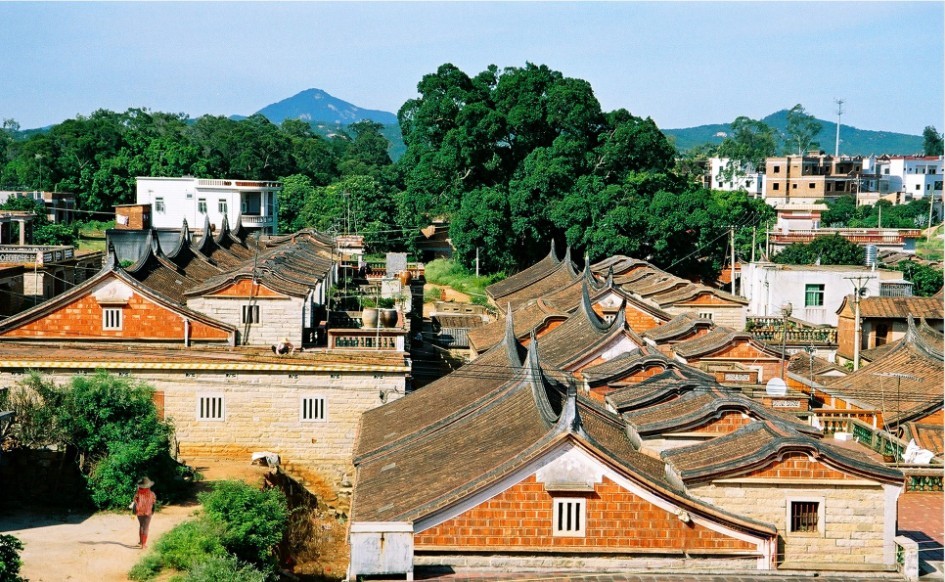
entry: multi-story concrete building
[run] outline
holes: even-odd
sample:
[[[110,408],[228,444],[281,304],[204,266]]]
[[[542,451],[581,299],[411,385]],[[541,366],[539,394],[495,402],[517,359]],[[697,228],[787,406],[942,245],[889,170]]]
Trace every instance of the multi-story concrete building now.
[[[862,181],[874,178],[864,172],[861,158],[835,157],[820,153],[802,156],[770,157],[766,162],[764,181],[764,197],[769,204],[776,206],[798,203],[810,203],[847,195],[856,195]]]
[[[226,216],[228,224],[253,229],[260,229],[268,233],[275,233],[278,225],[278,194],[282,188],[280,182],[225,179],[205,179],[189,177],[172,178],[154,177],[137,177],[136,182],[136,204],[151,204],[151,224],[156,228],[179,228],[185,218],[190,224],[201,225],[208,219],[212,228],[220,229]]]
[[[943,186],[943,156],[898,156],[892,157],[886,156],[878,157],[874,156],[863,160],[863,166],[864,172],[868,172],[881,177],[880,193],[900,193],[899,202],[906,202],[931,196],[941,202]]]

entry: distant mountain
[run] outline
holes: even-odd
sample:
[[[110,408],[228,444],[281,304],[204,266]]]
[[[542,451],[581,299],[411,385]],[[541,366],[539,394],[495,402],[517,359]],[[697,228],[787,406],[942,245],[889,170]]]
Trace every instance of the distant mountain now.
[[[257,112],[263,115],[275,124],[280,124],[286,119],[300,119],[304,121],[346,125],[363,120],[370,120],[385,125],[398,124],[397,118],[395,114],[383,111],[363,109],[333,96],[319,89],[312,88],[301,92],[291,97],[267,106]]]
[[[841,125],[840,134],[840,154],[845,155],[866,155],[877,154],[904,155],[921,154],[923,150],[923,136],[881,131],[861,130],[848,125]],[[664,129],[663,133],[674,138],[677,149],[682,152],[706,143],[718,146],[731,131],[730,123],[724,124],[713,124],[681,129]],[[829,153],[835,150],[836,122],[818,119],[822,126],[821,130],[816,139],[819,143],[819,149]],[[783,135],[786,131],[788,110],[782,110],[761,119],[778,133]]]

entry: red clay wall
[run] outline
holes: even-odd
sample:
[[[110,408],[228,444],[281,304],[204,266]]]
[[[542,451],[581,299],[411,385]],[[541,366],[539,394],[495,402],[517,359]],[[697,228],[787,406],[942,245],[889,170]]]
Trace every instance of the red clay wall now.
[[[859,478],[830,468],[823,463],[811,461],[805,454],[798,453],[787,455],[780,461],[776,461],[764,468],[751,472],[743,477],[791,479],[821,479],[854,480]]]
[[[93,296],[87,295],[48,314],[44,317],[6,332],[3,336],[14,338],[91,338],[184,340],[184,325],[182,317],[154,303],[135,293],[122,308],[122,330],[103,330],[102,307]],[[228,340],[228,331],[191,321],[191,340]]]
[[[285,297],[285,295],[272,290],[265,286],[254,282],[251,280],[246,279],[237,281],[231,285],[206,296],[217,297],[223,296],[228,297],[239,297],[243,298],[254,297]]]
[[[576,494],[554,494],[563,497],[586,497],[586,535],[582,537],[557,537],[552,535],[553,497],[533,476],[495,497],[458,517],[413,536],[416,549],[454,548],[474,550],[487,547],[491,549],[575,549],[616,552],[641,549],[754,550],[753,545],[694,524],[685,524],[675,515],[655,506],[605,478],[594,493]]]

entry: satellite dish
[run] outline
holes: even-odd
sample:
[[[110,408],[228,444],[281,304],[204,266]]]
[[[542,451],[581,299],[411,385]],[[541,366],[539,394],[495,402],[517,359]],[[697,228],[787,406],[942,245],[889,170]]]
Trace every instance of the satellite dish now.
[[[787,392],[787,384],[780,378],[775,377],[769,380],[766,384],[766,394],[769,396],[784,396]]]

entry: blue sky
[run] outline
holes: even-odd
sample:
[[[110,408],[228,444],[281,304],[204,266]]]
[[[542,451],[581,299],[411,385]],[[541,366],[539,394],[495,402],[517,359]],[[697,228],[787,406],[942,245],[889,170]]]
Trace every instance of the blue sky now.
[[[28,3],[0,1],[0,17],[5,33],[0,56],[0,118],[13,118],[24,128],[44,126],[101,108],[122,111],[131,107],[190,114],[247,114],[313,86],[361,107],[394,111],[415,95],[419,79],[449,61],[471,76],[494,64],[503,67],[537,63],[590,82],[605,111],[623,107],[636,115],[652,117],[661,128],[673,128],[732,121],[738,114],[758,118],[799,103],[819,118],[836,119],[835,97],[845,99],[843,123],[861,128],[919,134],[927,124],[945,130],[945,2],[727,2],[510,2],[348,2],[131,3],[111,2]]]

